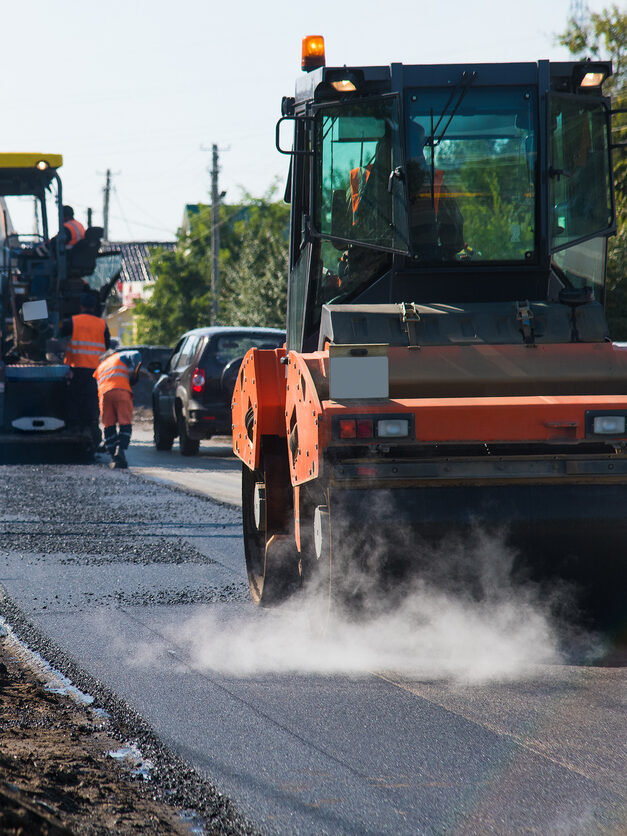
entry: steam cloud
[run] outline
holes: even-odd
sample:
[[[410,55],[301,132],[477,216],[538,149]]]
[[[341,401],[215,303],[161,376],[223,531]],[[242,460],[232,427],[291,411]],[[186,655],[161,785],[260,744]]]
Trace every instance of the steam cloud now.
[[[476,532],[470,544],[446,543],[430,554],[426,563],[433,568],[411,584],[402,584],[403,594],[386,594],[364,583],[365,599],[357,614],[350,609],[329,608],[325,596],[311,588],[279,607],[267,609],[216,606],[205,610],[170,631],[168,639],[177,645],[186,660],[194,669],[238,676],[285,673],[367,675],[376,672],[392,671],[403,676],[426,679],[441,679],[461,683],[480,683],[524,677],[536,666],[561,662],[559,629],[549,614],[549,606],[531,585],[511,585],[510,571],[514,555],[507,550],[501,538]],[[143,648],[137,661],[145,663],[156,649]]]

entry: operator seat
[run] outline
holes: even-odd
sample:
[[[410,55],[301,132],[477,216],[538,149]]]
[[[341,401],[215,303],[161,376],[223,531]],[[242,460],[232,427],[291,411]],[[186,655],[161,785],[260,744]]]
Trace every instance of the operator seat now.
[[[76,243],[72,248],[67,251],[67,275],[68,279],[74,279],[90,275],[94,272],[96,265],[96,260],[103,234],[103,228],[99,227],[88,227],[85,232],[85,237]]]

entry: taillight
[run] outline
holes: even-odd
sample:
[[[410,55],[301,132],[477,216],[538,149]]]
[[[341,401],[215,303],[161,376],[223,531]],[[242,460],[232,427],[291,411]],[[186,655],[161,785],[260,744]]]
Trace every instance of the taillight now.
[[[374,434],[373,429],[373,421],[370,419],[357,419],[356,424],[356,434],[357,438],[373,438]]]
[[[193,392],[198,393],[202,393],[205,383],[205,374],[203,369],[197,367],[194,371],[191,380],[191,388]]]
[[[356,419],[341,419],[338,423],[339,433],[339,437],[343,439],[352,438],[356,437]]]
[[[340,439],[351,439],[355,438],[368,439],[372,439],[374,435],[373,424],[373,419],[353,419],[340,419],[337,424],[338,434]]]

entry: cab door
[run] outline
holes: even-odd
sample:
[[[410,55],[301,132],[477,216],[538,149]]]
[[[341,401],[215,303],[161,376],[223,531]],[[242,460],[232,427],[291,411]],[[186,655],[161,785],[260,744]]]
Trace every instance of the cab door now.
[[[550,149],[551,155],[549,172],[550,214],[550,246],[553,260],[570,286],[587,291],[591,297],[603,302],[605,278],[607,239],[616,230],[612,184],[610,150],[610,110],[605,100],[574,95],[555,95],[550,98]]]

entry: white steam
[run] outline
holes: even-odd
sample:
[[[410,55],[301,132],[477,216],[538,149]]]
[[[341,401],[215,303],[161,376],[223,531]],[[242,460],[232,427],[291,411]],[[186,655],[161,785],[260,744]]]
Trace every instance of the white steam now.
[[[212,607],[170,630],[168,638],[178,649],[181,658],[194,669],[238,676],[291,673],[352,676],[391,671],[402,676],[473,683],[520,678],[530,673],[535,666],[560,662],[558,634],[545,605],[541,604],[532,586],[512,586],[509,580],[512,556],[498,539],[476,535],[472,544],[462,548],[449,545],[429,555],[429,564],[439,566],[436,573],[427,571],[409,587],[404,583],[403,594],[386,595],[368,583],[362,586],[369,591],[357,612],[328,606],[327,599],[314,591],[296,596],[282,606],[271,609]],[[445,589],[441,577],[459,560],[463,567],[451,589]],[[145,647],[140,655],[144,664],[151,651]]]

